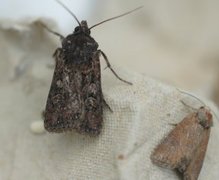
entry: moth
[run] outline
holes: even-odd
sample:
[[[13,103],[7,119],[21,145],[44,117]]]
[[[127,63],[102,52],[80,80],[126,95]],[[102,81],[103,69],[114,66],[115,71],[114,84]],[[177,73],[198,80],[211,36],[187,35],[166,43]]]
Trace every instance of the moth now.
[[[182,173],[183,180],[197,180],[201,170],[206,152],[210,134],[210,130],[213,124],[212,115],[208,109],[203,106],[198,109],[197,112],[194,112],[185,117],[161,142],[154,150],[150,157],[153,163],[161,167],[177,170],[181,175]]]
[[[59,1],[56,1],[62,6],[74,17],[78,24],[73,33],[65,37],[58,33],[50,29],[44,24],[41,25],[52,33],[60,37],[62,46],[61,48],[57,48],[53,56],[54,56],[56,63],[52,81],[47,100],[46,107],[44,113],[44,125],[46,130],[50,132],[55,132],[57,133],[75,130],[79,133],[83,134],[87,134],[91,136],[96,136],[100,134],[103,122],[103,106],[105,105],[109,107],[104,99],[101,86],[100,54],[102,55],[106,62],[107,66],[118,79],[128,84],[133,84],[120,78],[112,68],[104,52],[98,49],[98,43],[90,36],[91,31],[90,30],[98,25],[108,21],[128,14],[141,8],[140,7],[128,12],[101,22],[89,28],[86,21],[84,20],[80,22],[74,14],[63,4]]]

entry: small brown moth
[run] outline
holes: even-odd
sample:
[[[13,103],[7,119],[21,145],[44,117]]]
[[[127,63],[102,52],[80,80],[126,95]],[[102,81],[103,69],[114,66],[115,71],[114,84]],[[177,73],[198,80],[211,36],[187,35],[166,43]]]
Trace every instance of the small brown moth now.
[[[176,126],[161,142],[154,150],[151,156],[151,159],[153,163],[161,167],[178,170],[182,175],[184,180],[197,180],[202,167],[207,147],[210,134],[210,129],[213,124],[212,115],[209,110],[204,107],[200,107],[197,111],[192,113],[187,116],[178,124]]]
[[[86,21],[79,22],[75,15],[63,4],[57,0],[57,2],[61,5],[74,17],[78,24],[73,33],[65,37],[49,29],[49,28],[42,24],[46,29],[61,38],[62,46],[61,48],[57,48],[54,54],[56,61],[56,65],[46,105],[44,116],[44,125],[46,130],[50,132],[62,132],[75,130],[80,133],[87,134],[91,136],[95,136],[99,134],[101,130],[103,119],[103,104],[108,106],[103,97],[101,85],[100,61],[99,56],[102,55],[106,62],[107,66],[118,79],[126,83],[131,84],[131,83],[120,78],[112,68],[105,54],[98,48],[98,44],[90,35],[90,30],[96,26],[108,21],[128,14],[142,7],[140,7],[116,17],[103,21],[89,28]]]

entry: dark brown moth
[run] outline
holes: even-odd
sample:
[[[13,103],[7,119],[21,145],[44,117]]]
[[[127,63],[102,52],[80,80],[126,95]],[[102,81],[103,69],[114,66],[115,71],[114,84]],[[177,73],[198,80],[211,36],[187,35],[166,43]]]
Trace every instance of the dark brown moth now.
[[[98,44],[90,35],[90,30],[94,27],[105,22],[128,14],[140,8],[141,7],[116,17],[108,19],[89,28],[86,21],[79,22],[75,15],[64,5],[58,1],[67,11],[71,13],[78,23],[78,26],[75,28],[73,33],[65,37],[43,25],[46,29],[61,38],[62,46],[61,48],[57,48],[54,54],[56,64],[52,81],[48,97],[44,114],[44,125],[46,130],[50,132],[55,132],[57,133],[75,130],[82,134],[86,134],[93,136],[100,134],[103,121],[103,105],[107,105],[104,99],[101,86],[100,54],[106,60],[107,66],[118,79],[130,85],[131,83],[120,78],[112,68],[105,54],[98,48]]]
[[[212,115],[209,110],[204,107],[200,107],[197,111],[192,113],[187,116],[178,124],[176,126],[161,142],[154,150],[151,156],[151,159],[153,163],[161,167],[172,169],[176,170],[182,174],[183,180],[197,180],[202,167],[207,147],[210,134],[210,129],[213,124]]]

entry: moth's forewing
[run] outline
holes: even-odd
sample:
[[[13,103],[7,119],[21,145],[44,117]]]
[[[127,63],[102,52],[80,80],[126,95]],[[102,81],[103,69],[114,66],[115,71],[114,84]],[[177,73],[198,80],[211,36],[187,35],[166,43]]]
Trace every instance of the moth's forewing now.
[[[197,113],[192,113],[186,117],[178,124],[176,126],[161,142],[155,149],[152,154],[151,157],[152,162],[157,165],[163,167],[172,169],[179,168],[182,172],[186,167],[189,163],[192,157],[194,152],[201,141],[203,136],[203,132],[204,130],[201,125],[199,125],[197,118]]]
[[[207,129],[203,132],[203,137],[192,158],[191,161],[183,174],[183,179],[186,180],[197,180],[201,170],[205,156],[207,148],[210,135],[210,129],[211,128]]]
[[[91,135],[98,135],[100,132],[102,128],[103,118],[103,97],[101,83],[101,73],[99,57],[99,53],[94,53],[91,63],[87,69],[86,67],[84,71],[82,70],[83,74],[87,74],[83,78],[86,82],[83,87],[83,91],[85,115],[84,121],[82,121],[82,126],[78,129],[77,130],[82,133],[85,132]],[[89,69],[89,71],[86,70]]]
[[[197,180],[202,166],[207,148],[208,143],[210,134],[210,129],[213,124],[212,115],[209,110],[204,107],[200,107],[197,113],[192,113],[181,121],[159,145],[155,149],[151,156],[152,162],[159,166],[167,168],[175,169],[182,173],[184,180]]]
[[[101,85],[101,79],[99,57],[97,54],[93,53],[90,61],[79,63],[73,63],[69,60],[67,61],[65,60],[66,56],[62,49],[58,49],[55,55],[56,61],[56,65],[54,73],[52,82],[49,93],[46,106],[44,124],[46,129],[50,132],[60,132],[67,131],[76,130],[81,133],[86,133],[90,135],[99,135],[102,124],[102,109],[103,99]]]

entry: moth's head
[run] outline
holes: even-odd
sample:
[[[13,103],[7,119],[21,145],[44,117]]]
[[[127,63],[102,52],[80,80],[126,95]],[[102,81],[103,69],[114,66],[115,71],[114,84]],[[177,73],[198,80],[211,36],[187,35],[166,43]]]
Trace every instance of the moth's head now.
[[[206,108],[205,107],[201,107],[201,109],[200,107],[197,113],[198,119],[199,119],[199,123],[205,128],[209,128],[213,125],[212,116],[211,112]]]
[[[90,35],[90,29],[88,28],[87,21],[83,20],[82,22],[81,20],[80,26],[77,26],[74,31],[74,34],[77,34],[82,33]]]

